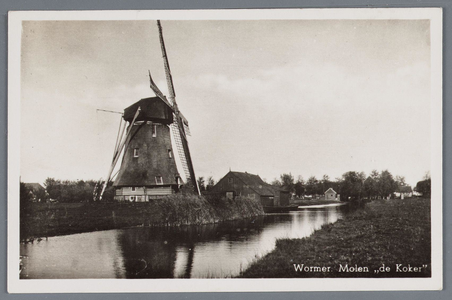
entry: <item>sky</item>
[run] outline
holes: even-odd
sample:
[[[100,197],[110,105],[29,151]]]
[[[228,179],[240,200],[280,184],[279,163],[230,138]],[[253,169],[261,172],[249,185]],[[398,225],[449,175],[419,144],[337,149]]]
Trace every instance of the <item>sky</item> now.
[[[259,21],[162,21],[163,32],[179,108],[190,123],[191,136],[189,143],[196,175],[220,179],[230,170],[257,174],[269,182],[283,173],[291,173],[296,178],[300,175],[306,180],[311,176],[337,178],[347,171],[389,170],[393,175],[405,176],[408,184],[415,185],[430,168],[431,127],[430,110],[431,97],[430,32],[428,20],[263,20]],[[156,21],[24,21],[22,31],[21,62],[21,181],[43,183],[47,177],[72,180],[105,177],[111,162],[121,115],[96,111],[100,109],[120,111],[142,98],[155,96],[149,86],[148,69],[162,91],[167,94],[166,83]]]

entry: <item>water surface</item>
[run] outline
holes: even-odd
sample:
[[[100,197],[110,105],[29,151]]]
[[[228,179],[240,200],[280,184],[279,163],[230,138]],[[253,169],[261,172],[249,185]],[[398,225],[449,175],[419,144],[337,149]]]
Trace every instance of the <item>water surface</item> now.
[[[298,238],[307,237],[324,224],[335,222],[345,214],[344,207],[328,207],[309,208],[290,213],[272,214],[250,220],[246,220],[209,225],[195,226],[186,226],[178,228],[152,228],[146,227],[101,231],[54,237],[32,244],[21,244],[21,252],[23,268],[20,276],[24,279],[79,278],[220,278],[236,276],[248,267],[250,263],[274,249],[276,240],[280,238]]]

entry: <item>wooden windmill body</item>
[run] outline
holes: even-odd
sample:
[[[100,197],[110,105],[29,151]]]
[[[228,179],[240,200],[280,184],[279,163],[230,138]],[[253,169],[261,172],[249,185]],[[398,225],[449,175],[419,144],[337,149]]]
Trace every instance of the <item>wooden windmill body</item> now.
[[[164,42],[161,24],[157,21],[159,32],[160,41],[169,93],[168,99],[155,84],[149,71],[150,85],[157,97],[145,98],[125,108],[118,133],[112,164],[98,199],[102,201],[102,196],[109,181],[116,164],[123,153],[121,166],[114,181],[115,193],[114,199],[120,201],[149,201],[150,199],[176,193],[184,183],[179,172],[184,172],[187,180],[193,187],[194,193],[199,194],[199,189],[197,184],[187,140],[188,122],[179,110],[175,98],[175,93]],[[178,170],[174,155],[179,155],[183,170]]]

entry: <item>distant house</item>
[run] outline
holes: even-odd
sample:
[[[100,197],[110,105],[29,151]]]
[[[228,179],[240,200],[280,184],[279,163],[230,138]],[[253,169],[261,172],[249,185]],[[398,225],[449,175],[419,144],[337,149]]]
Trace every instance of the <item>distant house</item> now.
[[[29,189],[30,193],[30,198],[35,202],[40,202],[44,200],[43,198],[44,198],[46,191],[44,187],[41,184],[37,183],[25,183],[25,186]]]
[[[325,191],[324,196],[325,194],[324,199],[327,200],[336,200],[337,196],[337,192],[336,192],[331,188],[329,188],[329,189]]]
[[[221,179],[218,182],[209,192],[212,194],[219,194],[231,199],[238,196],[250,197],[254,199],[259,199],[264,207],[284,206],[289,204],[289,192],[283,189],[276,187],[264,182],[259,176],[245,172],[236,172],[230,171]]]
[[[394,196],[397,198],[399,198],[403,199],[406,197],[412,197],[413,195],[413,191],[411,187],[412,186],[404,185],[399,185],[396,190],[396,192],[394,192]]]

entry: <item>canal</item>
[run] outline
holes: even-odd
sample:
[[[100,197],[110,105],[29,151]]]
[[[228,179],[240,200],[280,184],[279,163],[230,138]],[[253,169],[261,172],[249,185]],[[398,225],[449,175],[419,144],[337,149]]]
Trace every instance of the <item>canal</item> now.
[[[143,227],[93,232],[53,237],[31,244],[21,244],[22,271],[20,275],[22,279],[53,279],[98,278],[226,278],[236,276],[248,267],[250,263],[273,250],[277,239],[284,238],[302,238],[308,236],[325,224],[335,222],[347,213],[347,206],[324,206],[326,207],[305,208],[290,213],[270,214],[258,218],[217,224],[197,226],[186,226],[175,228],[161,228]]]

